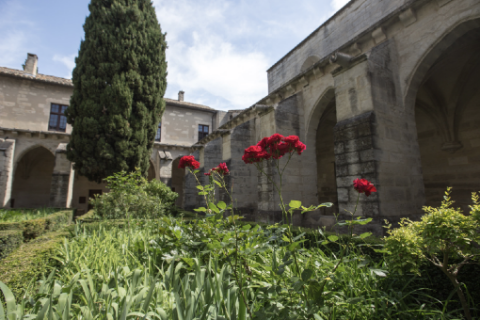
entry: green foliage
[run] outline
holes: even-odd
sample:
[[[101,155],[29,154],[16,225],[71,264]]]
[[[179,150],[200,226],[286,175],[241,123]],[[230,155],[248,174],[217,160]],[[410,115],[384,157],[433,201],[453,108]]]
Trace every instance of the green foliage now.
[[[108,184],[109,192],[99,196],[92,200],[96,216],[103,219],[146,218],[148,219],[157,218],[174,210],[174,203],[178,195],[160,181],[154,180],[147,182],[139,169],[133,172],[120,172],[104,179]]]
[[[425,214],[420,221],[415,222],[405,219],[400,222],[400,227],[389,231],[389,236],[385,238],[385,250],[391,253],[387,258],[391,270],[401,273],[406,270],[419,274],[420,266],[424,263],[430,262],[444,273],[452,284],[462,304],[466,318],[471,319],[468,303],[458,280],[458,274],[463,266],[480,258],[480,221],[478,217],[478,195],[474,193],[472,197],[474,204],[471,208],[471,215],[464,215],[460,210],[452,207],[453,202],[450,195],[452,189],[448,187],[440,208],[424,207]]]
[[[70,142],[67,147],[67,158],[73,162],[78,173],[93,181],[99,182],[106,177],[120,171],[132,171],[137,167],[145,177],[148,169],[150,153],[157,127],[165,107],[163,97],[166,87],[166,70],[165,53],[166,47],[165,36],[161,31],[151,0],[92,0],[89,6],[90,14],[86,19],[84,26],[85,35],[80,47],[72,77],[74,88],[67,114],[67,122],[73,126]]]
[[[19,246],[20,246],[23,241],[23,234],[21,230],[7,230],[5,231],[0,231],[0,260],[6,256],[11,252],[17,248]]]
[[[68,234],[64,232],[53,232],[41,236],[29,242],[23,244],[17,249],[12,252],[1,261],[0,266],[0,281],[8,285],[17,298],[26,293],[33,293],[37,290],[36,282],[42,275],[49,272],[56,266],[56,262],[53,258],[60,245]]]
[[[18,222],[40,218],[43,218],[53,213],[60,211],[59,209],[49,208],[45,208],[41,209],[0,209],[0,222]]]
[[[451,208],[452,202],[450,198],[450,188],[445,195],[444,200],[439,208],[424,207],[425,214],[420,221],[412,221],[404,218],[400,223],[400,227],[389,230],[389,236],[385,238],[385,249],[392,253],[388,258],[391,269],[397,272],[409,271],[418,273],[420,264],[430,261],[435,264],[444,263],[437,258],[438,255],[449,257],[451,259],[478,259],[480,252],[476,244],[480,244],[480,220],[474,215],[478,207],[478,197],[475,193],[471,215],[464,215],[460,209]],[[456,267],[446,264],[446,268]]]
[[[73,210],[64,210],[48,215],[43,218],[40,218],[18,222],[6,223],[0,223],[0,230],[21,230],[23,234],[24,239],[28,240],[36,238],[45,233],[58,230],[71,222],[73,217]]]

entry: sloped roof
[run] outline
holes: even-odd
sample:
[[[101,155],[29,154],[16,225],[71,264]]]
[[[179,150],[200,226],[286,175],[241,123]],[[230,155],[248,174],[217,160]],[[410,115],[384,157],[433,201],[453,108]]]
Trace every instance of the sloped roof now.
[[[34,76],[22,70],[13,69],[5,67],[0,67],[0,75],[5,75],[10,76],[37,81],[40,81],[55,84],[66,86],[73,87],[72,80],[59,77],[41,74]]]
[[[203,105],[189,102],[176,100],[174,99],[164,98],[165,102],[168,104],[170,104],[180,106],[197,108],[209,110],[213,111],[217,111],[216,110],[210,107]]]

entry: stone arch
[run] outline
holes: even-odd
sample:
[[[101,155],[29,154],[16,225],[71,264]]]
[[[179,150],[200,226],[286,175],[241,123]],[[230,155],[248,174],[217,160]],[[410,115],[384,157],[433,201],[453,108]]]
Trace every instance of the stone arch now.
[[[150,158],[149,162],[149,166],[147,174],[147,180],[150,181],[151,181],[157,178],[156,170],[154,164],[152,160]]]
[[[172,172],[171,187],[174,192],[178,193],[178,197],[176,201],[176,206],[181,207],[183,208],[184,204],[184,185],[185,169],[182,169],[178,168],[179,163],[180,159],[183,156],[179,156],[172,161]]]
[[[407,81],[407,88],[404,99],[404,105],[411,108],[410,112],[413,111],[418,90],[430,69],[438,60],[441,54],[462,36],[468,32],[475,29],[480,28],[480,17],[471,18],[460,21],[456,24],[444,32],[432,46],[421,56]]]
[[[21,145],[16,148],[16,151],[14,157],[14,171],[16,168],[16,166],[21,159],[29,152],[38,148],[42,148],[49,152],[54,158],[55,156],[55,149],[58,144],[57,144],[53,150],[46,145],[39,143],[34,143],[27,146],[25,146]]]
[[[303,72],[310,68],[311,67],[317,62],[321,59],[317,56],[313,55],[311,56],[309,56],[304,62],[301,67],[301,70],[299,71]]]
[[[37,146],[26,149],[21,155],[15,163],[14,176],[11,197],[11,206],[17,208],[37,208],[49,206],[51,184],[55,161],[55,157],[50,150],[42,146]]]
[[[308,163],[317,164],[309,167],[309,180],[314,179],[315,183],[311,186],[312,192],[312,202],[316,204],[326,202],[338,203],[336,187],[334,144],[333,137],[333,128],[336,123],[335,92],[333,87],[328,87],[318,98],[312,111],[308,117],[306,140],[307,149],[302,156]],[[338,210],[338,206],[330,209],[322,209],[321,215],[331,214]],[[312,215],[308,215],[307,220],[317,219]],[[320,223],[317,221],[308,221],[309,224]]]
[[[480,143],[478,127],[480,123],[480,95],[478,88],[480,77],[480,18],[461,22],[447,31],[423,57],[416,67],[405,97],[405,104],[414,116],[420,154],[425,192],[425,201],[427,205],[438,206],[447,186],[453,186],[453,200],[468,213],[471,192],[480,190]]]

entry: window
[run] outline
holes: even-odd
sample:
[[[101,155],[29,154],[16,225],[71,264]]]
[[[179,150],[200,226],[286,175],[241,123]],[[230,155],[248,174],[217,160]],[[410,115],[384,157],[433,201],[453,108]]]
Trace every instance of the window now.
[[[156,141],[160,142],[161,140],[161,121],[158,125],[157,132],[156,131],[155,141]]]
[[[65,115],[64,114],[68,106],[56,104],[51,104],[51,109],[49,122],[48,129],[50,131],[58,131],[65,132],[66,130],[67,119]]]
[[[198,128],[198,139],[199,141],[208,136],[209,130],[209,126],[207,125],[199,125]]]

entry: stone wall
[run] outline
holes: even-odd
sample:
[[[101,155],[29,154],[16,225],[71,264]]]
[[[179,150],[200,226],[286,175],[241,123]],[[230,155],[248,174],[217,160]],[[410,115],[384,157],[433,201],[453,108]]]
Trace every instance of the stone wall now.
[[[7,128],[25,129],[35,131],[48,131],[48,124],[50,113],[51,103],[69,105],[70,101],[70,97],[73,91],[73,87],[52,84],[36,81],[20,79],[0,75],[0,127]],[[71,126],[67,124],[66,133],[71,132]]]

